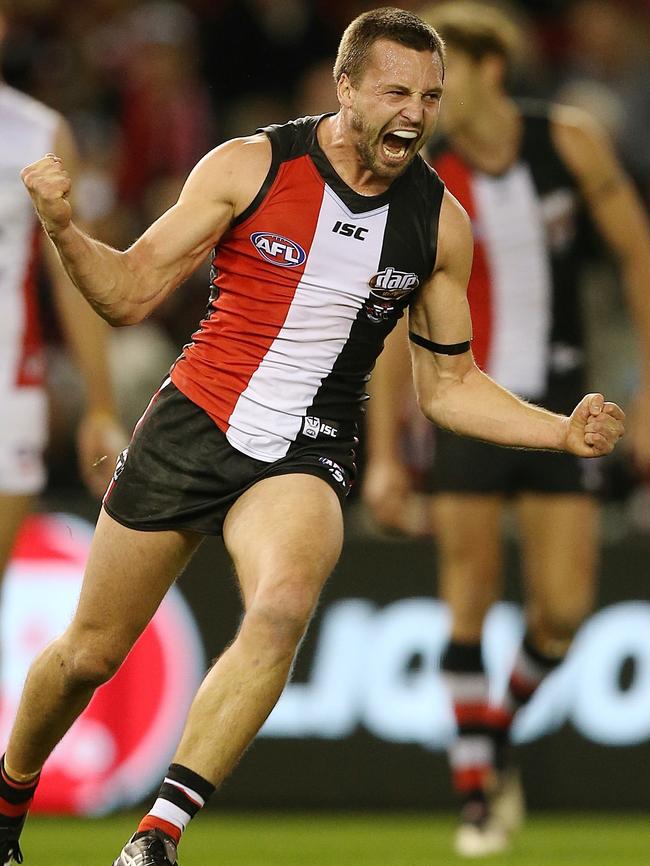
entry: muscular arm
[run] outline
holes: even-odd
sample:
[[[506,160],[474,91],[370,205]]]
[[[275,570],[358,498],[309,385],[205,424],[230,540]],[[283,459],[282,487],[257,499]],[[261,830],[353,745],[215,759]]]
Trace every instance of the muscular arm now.
[[[75,289],[65,272],[53,245],[46,242],[43,249],[47,271],[55,303],[67,343],[81,372],[85,387],[87,409],[114,415],[115,408],[108,369],[107,356],[108,327],[92,310]],[[62,121],[55,137],[55,149],[64,161],[71,179],[76,178],[78,157],[75,144],[67,124]]]
[[[84,413],[77,432],[77,448],[80,474],[90,491],[101,497],[112,474],[115,459],[127,440],[116,418],[116,410],[108,362],[108,326],[88,305],[70,281],[52,244],[46,241],[43,252],[53,297],[67,344],[81,375],[84,385]],[[67,124],[62,120],[55,136],[55,148],[65,162],[71,178],[76,177],[78,160],[75,144]]]
[[[192,171],[176,204],[164,214],[126,251],[115,250],[89,237],[74,224],[68,196],[71,182],[61,163],[49,155],[23,170],[22,175],[43,225],[54,245],[71,280],[94,309],[112,325],[124,325],[136,323],[144,319],[185,279],[195,270],[228,228],[233,218],[250,203],[259,189],[269,168],[271,156],[270,144],[264,136],[227,142],[206,155]]]
[[[526,403],[494,382],[476,366],[470,351],[460,355],[438,354],[411,343],[414,378],[420,408],[431,421],[458,434],[506,446],[568,451],[584,456],[598,456],[609,451],[622,433],[622,411],[612,404],[605,404],[600,395],[590,395],[581,402],[570,419]],[[456,344],[467,340],[471,334],[471,322],[466,293],[472,258],[472,237],[467,215],[455,199],[446,191],[440,218],[438,258],[433,276],[423,289],[411,310],[410,329],[426,339],[441,344]]]
[[[631,314],[630,318],[637,333],[641,364],[640,388],[637,403],[637,416],[632,429],[631,445],[640,464],[650,469],[650,437],[646,434],[650,420],[650,228],[645,210],[631,182],[622,169],[607,138],[590,117],[575,109],[558,106],[554,109],[552,131],[555,144],[566,165],[576,178],[593,220],[604,240],[618,258]]]

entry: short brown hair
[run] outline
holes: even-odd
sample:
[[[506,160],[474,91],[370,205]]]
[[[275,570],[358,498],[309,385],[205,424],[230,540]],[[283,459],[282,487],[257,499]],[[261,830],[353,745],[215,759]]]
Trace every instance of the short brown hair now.
[[[336,83],[342,74],[346,74],[353,84],[357,85],[361,77],[370,51],[374,43],[381,39],[391,40],[419,51],[430,51],[438,54],[444,67],[444,44],[433,27],[414,14],[404,10],[390,7],[384,7],[366,12],[354,19],[345,30],[341,39],[333,71]]]
[[[514,18],[496,5],[468,0],[448,0],[450,1],[424,7],[420,12],[423,19],[438,31],[445,43],[464,52],[477,62],[490,54],[501,56],[505,62],[508,73],[520,62],[523,51],[523,38],[521,30]]]

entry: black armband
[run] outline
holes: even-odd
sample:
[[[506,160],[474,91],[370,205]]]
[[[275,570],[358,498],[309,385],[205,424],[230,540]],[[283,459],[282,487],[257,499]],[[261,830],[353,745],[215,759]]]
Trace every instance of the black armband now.
[[[433,342],[420,336],[409,330],[409,339],[417,345],[434,353],[453,355],[461,354],[469,351],[471,344],[470,340],[454,344],[441,344]]]

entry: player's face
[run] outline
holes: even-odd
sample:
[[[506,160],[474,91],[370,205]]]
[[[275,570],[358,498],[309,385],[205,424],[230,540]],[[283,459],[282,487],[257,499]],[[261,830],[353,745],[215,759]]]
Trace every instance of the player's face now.
[[[356,135],[356,146],[364,167],[381,177],[395,178],[404,171],[433,131],[437,120],[442,89],[442,65],[438,55],[427,51],[418,51],[388,40],[379,40],[374,45],[358,86],[350,89],[352,127]]]
[[[482,64],[472,58],[466,53],[448,45],[446,52],[445,75],[445,96],[440,115],[441,128],[448,134],[452,134],[456,131],[461,130],[475,115],[478,107],[484,99],[484,93],[487,83],[482,72]]]

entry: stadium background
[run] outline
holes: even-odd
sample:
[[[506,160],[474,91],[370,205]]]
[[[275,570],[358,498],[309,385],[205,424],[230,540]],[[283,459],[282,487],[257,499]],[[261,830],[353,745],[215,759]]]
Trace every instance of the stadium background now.
[[[296,0],[194,0],[185,3],[100,0],[90,3],[23,0],[8,3],[11,28],[2,54],[5,79],[65,113],[81,145],[83,168],[78,188],[80,212],[98,238],[125,247],[173,201],[188,170],[205,151],[224,139],[264,124],[335,108],[330,68],[339,35],[352,16],[377,4]],[[430,600],[435,580],[431,538],[397,539],[383,535],[354,498],[348,512],[348,544],[310,631],[283,706],[220,795],[219,802],[232,807],[450,808],[451,800],[441,745],[448,719],[433,667],[446,625],[444,611]],[[609,461],[599,615],[584,628],[569,679],[541,691],[520,734],[525,776],[532,807],[645,811],[649,808],[650,724],[650,481],[636,477],[623,454]],[[650,202],[650,80],[650,8],[646,2],[533,0],[511,6],[528,30],[528,54],[515,82],[516,93],[554,97],[588,107],[610,131],[646,202]],[[166,369],[204,311],[207,296],[205,274],[199,272],[144,325],[114,332],[111,352],[123,420],[132,427]],[[584,288],[592,381],[626,406],[638,376],[634,341],[612,265],[594,242]],[[93,521],[98,507],[84,494],[76,473],[71,436],[81,400],[80,384],[66,357],[42,281],[41,307],[48,341],[52,426],[49,485],[41,504],[42,513],[65,512]],[[179,585],[197,622],[206,660],[222,649],[236,627],[238,602],[228,563],[218,543],[205,544]],[[496,611],[494,655],[497,666],[506,659],[518,627],[517,606],[507,605]],[[409,448],[415,470],[421,469],[427,434],[414,423]],[[508,559],[508,600],[517,605],[516,548],[513,540]],[[19,596],[25,568],[18,557],[9,577]],[[413,502],[415,533],[424,500]],[[28,527],[24,549],[29,553],[34,526]],[[341,678],[346,671],[346,692],[341,699]],[[435,700],[441,709],[427,715]],[[397,3],[416,10],[419,3]]]

